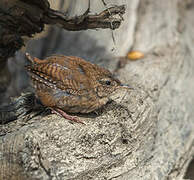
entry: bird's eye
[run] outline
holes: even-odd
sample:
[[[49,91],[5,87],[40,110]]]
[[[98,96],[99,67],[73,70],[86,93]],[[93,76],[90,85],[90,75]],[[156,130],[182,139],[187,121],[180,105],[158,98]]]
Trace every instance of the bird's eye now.
[[[106,85],[111,85],[111,81],[107,80],[106,82],[105,80]]]
[[[107,78],[105,79],[98,80],[100,81],[98,82],[102,85],[107,86],[115,86],[115,84],[114,80]]]

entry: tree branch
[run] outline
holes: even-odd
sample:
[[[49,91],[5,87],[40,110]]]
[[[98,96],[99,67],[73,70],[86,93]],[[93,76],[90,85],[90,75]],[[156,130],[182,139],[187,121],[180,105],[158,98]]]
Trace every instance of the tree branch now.
[[[61,12],[50,9],[48,12],[47,16],[45,16],[44,21],[48,24],[56,24],[67,30],[72,31],[76,31],[90,29],[103,28],[103,29],[107,28],[114,29],[112,30],[119,28],[120,25],[123,19],[122,16],[125,12],[125,6],[123,5],[121,6],[119,6],[111,7],[107,9],[96,15],[89,15],[87,10],[84,14],[77,17],[72,17],[74,18],[69,19],[62,13]],[[116,17],[113,16],[118,15],[120,16],[120,18]]]
[[[122,16],[125,12],[125,5],[119,6],[111,7],[107,9],[96,15],[92,15],[88,14],[88,10],[82,15],[75,17],[69,19],[62,13],[58,11],[51,9],[48,1],[44,0],[36,1],[22,0],[16,1],[18,0],[11,1],[8,3],[4,0],[0,2],[0,57],[4,59],[13,56],[15,52],[21,48],[24,45],[22,36],[27,36],[32,37],[33,34],[41,32],[44,28],[44,24],[54,24],[59,26],[69,31],[77,31],[89,29],[103,28],[117,29],[120,25],[123,19]],[[117,14],[120,17],[116,17]]]

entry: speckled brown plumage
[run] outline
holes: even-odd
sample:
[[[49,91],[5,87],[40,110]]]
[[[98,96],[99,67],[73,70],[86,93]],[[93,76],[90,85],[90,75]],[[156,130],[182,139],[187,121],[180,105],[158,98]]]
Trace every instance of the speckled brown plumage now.
[[[119,80],[113,77],[111,72],[103,68],[77,57],[69,56],[57,55],[51,56],[43,60],[36,58],[31,57],[29,54],[26,54],[27,58],[31,61],[31,65],[26,66],[28,72],[29,72],[32,82],[32,84],[35,89],[37,97],[39,98],[43,105],[60,111],[56,111],[61,114],[61,110],[71,113],[88,113],[100,108],[102,106],[106,104],[110,99],[111,94],[113,94],[116,90],[122,86]]]

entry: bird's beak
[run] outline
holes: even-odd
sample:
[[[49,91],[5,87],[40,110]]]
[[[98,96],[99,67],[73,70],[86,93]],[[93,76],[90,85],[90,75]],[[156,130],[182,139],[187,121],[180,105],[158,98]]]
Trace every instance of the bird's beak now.
[[[134,88],[126,84],[121,84],[120,86],[123,88],[130,89],[134,90]]]

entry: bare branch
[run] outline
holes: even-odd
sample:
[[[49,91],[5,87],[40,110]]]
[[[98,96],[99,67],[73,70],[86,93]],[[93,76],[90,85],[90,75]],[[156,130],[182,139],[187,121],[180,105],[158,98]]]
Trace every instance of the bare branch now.
[[[48,14],[45,18],[44,21],[48,24],[56,24],[63,27],[65,29],[71,31],[76,31],[90,29],[103,28],[103,29],[107,28],[114,29],[112,30],[119,28],[120,25],[123,19],[122,16],[125,12],[125,6],[123,5],[121,6],[119,6],[111,7],[107,9],[96,15],[89,15],[87,10],[83,15],[82,15],[69,19],[62,13],[61,12],[50,9],[48,12]],[[115,15],[119,15],[121,17],[114,17]]]

